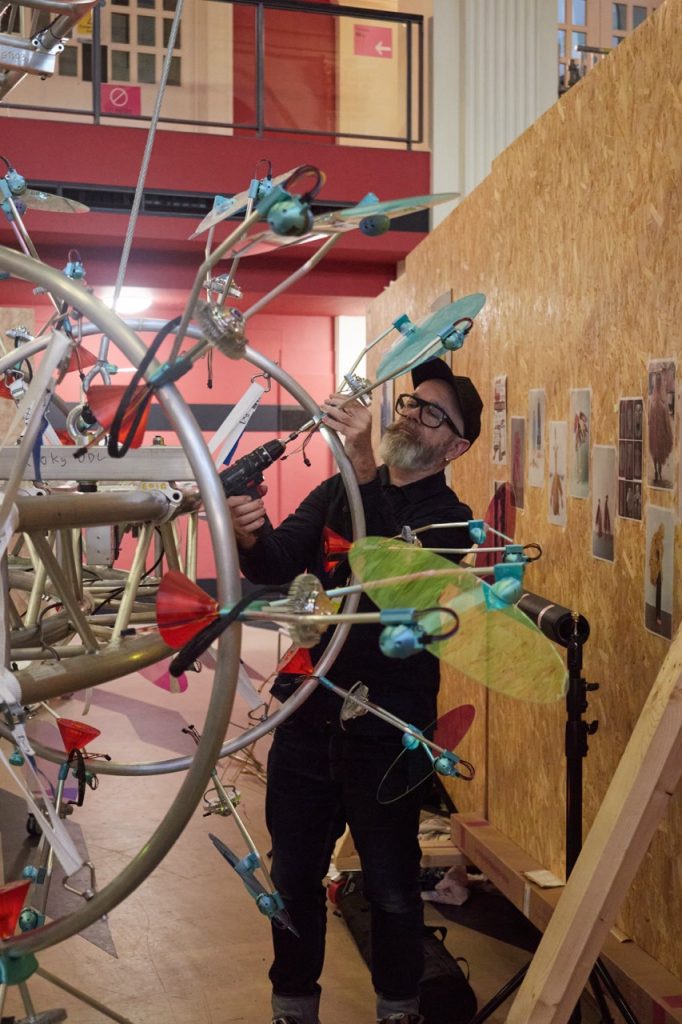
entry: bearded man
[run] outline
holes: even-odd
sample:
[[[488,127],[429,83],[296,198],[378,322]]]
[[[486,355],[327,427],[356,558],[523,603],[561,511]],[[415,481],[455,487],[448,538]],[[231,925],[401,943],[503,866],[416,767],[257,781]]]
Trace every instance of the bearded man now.
[[[424,784],[414,786],[410,757],[397,758],[403,749],[399,731],[372,715],[360,715],[340,723],[339,697],[319,685],[302,706],[276,729],[268,763],[266,817],[272,840],[272,877],[299,935],[273,927],[274,958],[269,974],[272,985],[273,1024],[318,1024],[326,924],[326,892],[323,884],[335,842],[348,823],[361,861],[364,891],[371,907],[372,980],[376,994],[376,1017],[379,1023],[423,1024],[418,993],[423,967],[423,907],[419,886],[420,854],[418,827]],[[377,467],[371,442],[371,412],[359,401],[348,403],[348,395],[333,394],[322,406],[326,424],[340,433],[359,485],[369,536],[397,537],[405,527],[468,522],[472,512],[445,483],[444,467],[464,454],[479,435],[482,401],[469,378],[454,375],[442,359],[431,359],[412,371],[414,392],[397,396],[395,420],[385,431],[378,451],[383,463]],[[241,496],[228,499],[245,576],[256,583],[285,584],[304,571],[315,574],[327,589],[344,583],[348,565],[328,570],[324,542],[329,530],[349,540],[353,532],[342,479],[337,474],[314,489],[295,511],[275,530],[267,520],[262,500]],[[381,625],[358,625],[353,627],[328,677],[346,691],[360,681],[367,687],[369,699],[415,727],[427,731],[435,719],[440,666],[426,650],[403,661],[383,656],[378,641]],[[470,544],[467,528],[442,528],[426,533],[426,547],[465,548]],[[280,675],[272,692],[284,701],[300,680]],[[390,770],[392,790],[401,796],[388,802],[379,797]],[[311,653],[314,665],[328,641],[327,635]],[[376,610],[369,599],[363,596],[359,611]]]

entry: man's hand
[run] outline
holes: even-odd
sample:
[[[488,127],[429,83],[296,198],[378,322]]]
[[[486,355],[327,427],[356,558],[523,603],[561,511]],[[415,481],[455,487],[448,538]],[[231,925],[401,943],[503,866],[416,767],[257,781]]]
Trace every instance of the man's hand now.
[[[262,498],[267,492],[267,487],[264,483],[258,487],[260,498],[255,499],[245,495],[234,496],[227,498],[226,502],[231,515],[236,540],[239,548],[245,552],[254,547],[257,541],[257,531],[265,524],[265,510]]]
[[[345,450],[360,484],[367,483],[374,479],[377,469],[371,442],[371,411],[359,400],[349,399],[350,395],[337,393],[330,396],[320,407],[325,414],[324,423],[342,435],[345,441]]]

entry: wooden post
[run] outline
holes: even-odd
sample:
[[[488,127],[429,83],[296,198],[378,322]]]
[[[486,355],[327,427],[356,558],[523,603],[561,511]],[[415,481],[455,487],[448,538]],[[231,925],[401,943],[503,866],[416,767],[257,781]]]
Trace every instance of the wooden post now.
[[[507,1018],[507,1024],[565,1024],[584,987],[607,934],[682,774],[682,630],[678,630],[633,732],[575,866]]]

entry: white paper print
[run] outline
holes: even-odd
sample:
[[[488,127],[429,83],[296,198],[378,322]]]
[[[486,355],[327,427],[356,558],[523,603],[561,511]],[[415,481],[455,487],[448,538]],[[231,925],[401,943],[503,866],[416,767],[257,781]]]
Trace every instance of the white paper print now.
[[[514,508],[524,509],[525,461],[525,429],[526,423],[524,417],[511,417],[511,484],[514,493],[513,500]]]
[[[618,476],[619,480],[618,513],[620,517],[638,520],[642,520],[642,481],[644,401],[642,397],[620,399],[619,407]]]
[[[570,402],[569,423],[572,433],[572,438],[570,446],[569,471],[569,494],[573,497],[584,499],[589,498],[590,482],[589,468],[590,464],[591,402],[591,389],[572,389],[570,393]]]
[[[616,512],[618,487],[616,472],[616,447],[595,445],[592,450],[592,552],[595,558],[614,562],[615,555],[614,534],[614,520]]]
[[[501,465],[506,464],[507,460],[507,399],[506,374],[493,378],[493,418],[492,441],[492,464]]]
[[[539,487],[544,486],[545,480],[545,410],[546,398],[545,391],[541,389],[534,389],[529,391],[528,440],[528,486]]]
[[[674,449],[676,402],[675,379],[675,362],[671,359],[650,361],[648,371],[648,400],[647,415],[648,437],[648,453],[647,484],[656,489],[672,490],[675,483],[675,463],[673,455]]]
[[[550,421],[549,426],[549,467],[548,519],[551,524],[562,526],[566,526],[567,519],[566,506],[566,476],[567,454],[567,423],[563,421]]]
[[[669,640],[672,636],[674,559],[674,519],[672,510],[649,505],[646,515],[646,560],[644,582],[644,616],[646,629]]]

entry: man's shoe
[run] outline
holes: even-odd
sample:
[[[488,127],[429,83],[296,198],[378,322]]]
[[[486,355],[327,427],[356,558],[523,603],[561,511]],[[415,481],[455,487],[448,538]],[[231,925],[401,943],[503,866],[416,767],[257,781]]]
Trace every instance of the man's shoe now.
[[[273,1019],[271,1024],[299,1024],[294,1018],[288,1016],[284,1017],[280,1016]]]
[[[425,1018],[420,1014],[397,1012],[383,1018],[376,1023],[378,1024],[425,1024]]]

